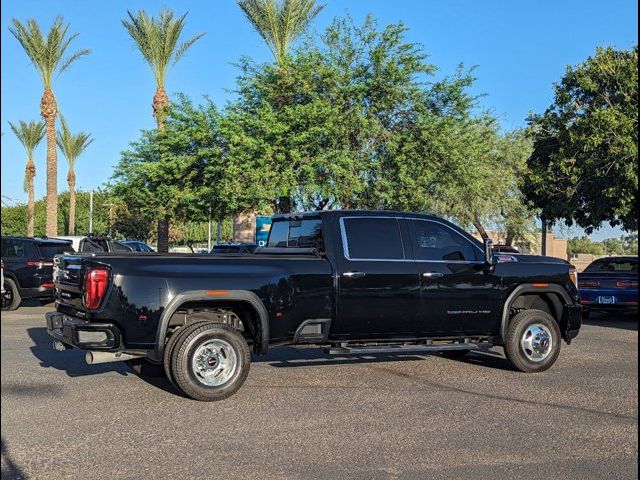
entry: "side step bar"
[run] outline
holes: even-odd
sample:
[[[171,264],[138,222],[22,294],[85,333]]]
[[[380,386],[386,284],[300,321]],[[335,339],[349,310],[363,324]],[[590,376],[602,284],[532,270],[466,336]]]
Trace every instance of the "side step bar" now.
[[[417,344],[409,345],[392,345],[366,346],[350,347],[346,345],[335,347],[327,348],[326,352],[332,355],[367,354],[380,353],[427,352],[450,351],[471,351],[490,349],[493,345],[487,342],[481,343],[462,343],[438,345]]]

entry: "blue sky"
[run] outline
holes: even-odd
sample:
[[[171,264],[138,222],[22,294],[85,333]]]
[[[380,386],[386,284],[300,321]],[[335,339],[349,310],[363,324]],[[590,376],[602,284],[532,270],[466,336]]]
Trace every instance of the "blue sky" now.
[[[57,14],[62,14],[79,35],[72,47],[92,49],[92,54],[76,64],[55,82],[54,89],[60,107],[72,129],[91,132],[96,140],[78,161],[76,169],[79,188],[85,190],[99,186],[109,178],[122,150],[137,137],[140,129],[154,127],[151,106],[155,85],[150,71],[135,49],[120,22],[127,11],[144,8],[155,14],[163,5],[179,12],[190,10],[185,34],[206,32],[206,36],[194,45],[187,55],[168,75],[167,88],[170,94],[179,91],[199,99],[204,93],[221,105],[228,99],[237,71],[232,63],[244,54],[262,62],[271,60],[268,49],[244,19],[234,0],[151,1],[7,0],[1,4],[1,172],[2,196],[21,202],[27,200],[21,186],[26,155],[8,127],[8,121],[39,119],[39,104],[42,88],[38,75],[8,29],[12,17],[22,20],[33,17],[43,26],[49,25]],[[589,1],[575,0],[522,2],[518,1],[326,0],[327,6],[313,26],[316,31],[322,31],[332,18],[349,13],[359,22],[370,12],[383,24],[402,21],[410,28],[408,39],[421,43],[442,75],[450,74],[461,61],[468,66],[477,66],[475,92],[486,94],[482,104],[498,115],[506,129],[522,126],[529,111],[541,112],[552,100],[552,83],[561,77],[567,65],[578,63],[593,53],[596,46],[612,45],[619,48],[630,48],[638,39],[638,3],[631,0]],[[44,144],[36,152],[36,196],[41,197],[45,191]],[[59,157],[59,190],[66,188],[66,161]],[[606,229],[596,234],[595,238],[619,234],[618,230]]]

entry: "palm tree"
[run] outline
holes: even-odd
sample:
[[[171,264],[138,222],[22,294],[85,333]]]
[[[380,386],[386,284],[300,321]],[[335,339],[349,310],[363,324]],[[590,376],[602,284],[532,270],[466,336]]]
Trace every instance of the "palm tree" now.
[[[76,194],[75,190],[76,178],[74,168],[77,159],[93,141],[90,134],[85,132],[80,132],[76,134],[72,134],[64,117],[61,115],[61,129],[57,135],[57,144],[68,162],[69,168],[67,179],[70,194],[69,201],[69,218],[68,235],[75,235]]]
[[[44,91],[40,104],[41,114],[45,122],[47,142],[46,195],[46,235],[52,237],[57,236],[57,162],[55,121],[58,110],[56,101],[52,88],[53,78],[67,70],[73,62],[90,53],[88,49],[79,50],[69,56],[65,56],[68,47],[78,34],[68,34],[69,24],[64,24],[63,17],[57,17],[45,38],[38,24],[34,19],[30,19],[24,24],[13,18],[13,27],[8,28],[21,45],[40,75],[44,86]]]
[[[34,178],[36,174],[36,170],[33,158],[33,154],[35,149],[40,143],[44,137],[45,131],[45,126],[43,122],[30,121],[30,122],[19,121],[18,127],[9,121],[9,125],[16,136],[25,149],[27,154],[27,162],[25,170],[24,185],[24,189],[28,196],[28,209],[27,236],[34,236],[35,214],[34,185]]]
[[[204,36],[204,32],[196,35],[178,45],[179,39],[185,24],[187,13],[177,18],[172,10],[162,10],[158,18],[151,17],[143,9],[134,14],[128,11],[129,20],[122,20],[123,24],[152,70],[155,78],[157,87],[152,106],[158,129],[162,130],[169,100],[165,90],[165,83],[166,75],[169,65],[177,63],[194,43]]]
[[[204,33],[197,34],[178,45],[179,40],[184,27],[187,13],[177,18],[172,10],[162,10],[157,18],[150,16],[143,10],[139,10],[136,14],[127,11],[129,19],[122,20],[123,25],[126,29],[152,70],[156,81],[156,92],[153,99],[152,107],[158,130],[163,130],[166,111],[169,101],[165,88],[166,73],[170,64],[175,65],[195,42],[204,36]],[[158,252],[167,252],[169,239],[169,223],[167,215],[158,219]]]
[[[316,5],[316,0],[238,0],[238,4],[243,11],[246,17],[267,44],[273,55],[278,66],[283,68],[287,56],[293,42],[304,33],[313,19],[318,15],[325,5]]]

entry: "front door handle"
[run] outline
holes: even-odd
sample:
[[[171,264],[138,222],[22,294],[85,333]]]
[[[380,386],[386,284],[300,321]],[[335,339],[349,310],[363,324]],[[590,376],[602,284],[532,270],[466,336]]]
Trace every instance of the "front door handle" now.
[[[426,273],[422,273],[422,277],[427,278],[441,278],[445,275],[441,272],[424,272]]]
[[[343,273],[344,278],[345,277],[352,278],[360,278],[365,276],[366,275],[364,272],[356,271],[350,271],[352,272],[347,272]]]

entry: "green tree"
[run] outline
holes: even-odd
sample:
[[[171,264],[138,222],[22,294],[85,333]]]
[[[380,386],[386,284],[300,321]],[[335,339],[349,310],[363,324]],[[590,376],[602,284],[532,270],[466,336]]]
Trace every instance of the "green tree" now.
[[[174,64],[178,62],[195,42],[204,36],[203,32],[179,43],[186,20],[186,13],[178,18],[172,10],[162,10],[157,18],[148,15],[143,9],[134,14],[128,10],[128,20],[123,20],[122,23],[153,72],[156,82],[156,92],[153,99],[153,113],[156,119],[158,131],[163,129],[169,101],[165,88],[166,75],[170,64]],[[168,252],[169,231],[168,214],[161,204],[158,211],[158,252]]]
[[[24,24],[13,18],[13,27],[8,28],[21,45],[41,77],[44,87],[44,91],[40,104],[41,114],[46,124],[47,150],[46,187],[47,192],[46,231],[47,236],[57,236],[57,170],[56,129],[55,125],[58,108],[52,88],[53,78],[67,70],[75,61],[89,53],[89,49],[83,49],[65,57],[66,52],[71,42],[76,38],[78,34],[68,34],[69,25],[64,23],[63,17],[57,17],[44,38],[38,24],[34,19],[30,19]]]
[[[35,226],[35,201],[34,180],[36,173],[36,168],[33,159],[34,150],[40,143],[44,137],[45,131],[45,125],[41,122],[32,121],[28,122],[19,121],[18,127],[9,121],[10,127],[24,148],[27,154],[27,162],[25,170],[24,185],[24,191],[28,194],[27,213],[27,236],[34,236]]]
[[[309,25],[326,5],[316,5],[316,0],[238,0],[238,4],[248,20],[267,44],[273,55],[277,64],[281,67],[285,65],[287,56],[292,45],[307,29]]]
[[[637,194],[638,190],[638,50],[636,45],[632,50],[616,50],[612,48],[598,48],[594,56],[574,67],[568,67],[564,77],[555,87],[555,101],[542,115],[535,115],[530,118],[530,132],[534,142],[533,152],[528,162],[531,171],[523,185],[524,192],[533,205],[541,209],[548,221],[563,220],[569,225],[576,223],[590,232],[605,222],[632,230],[638,230]]]
[[[76,186],[75,163],[78,158],[93,141],[90,134],[85,132],[80,132],[73,134],[70,130],[65,118],[61,115],[61,129],[57,135],[57,144],[60,149],[67,160],[69,167],[67,178],[70,198],[69,203],[69,216],[68,235],[75,235],[76,194]]]
[[[569,239],[567,249],[569,257],[579,254],[603,255],[606,253],[604,248],[602,244],[598,242],[594,242],[587,236],[582,236]]]

